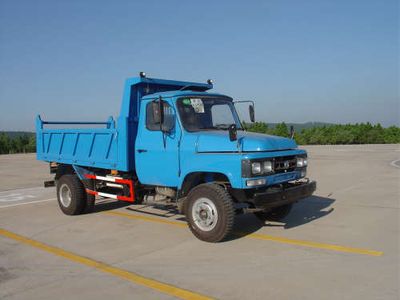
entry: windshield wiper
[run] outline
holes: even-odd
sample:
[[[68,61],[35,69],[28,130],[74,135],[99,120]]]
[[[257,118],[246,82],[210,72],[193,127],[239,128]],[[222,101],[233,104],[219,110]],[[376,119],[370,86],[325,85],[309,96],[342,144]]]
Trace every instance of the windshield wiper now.
[[[230,125],[232,124],[217,124],[213,127],[217,129],[228,130]]]
[[[202,130],[229,130],[229,127],[233,124],[216,124],[215,126],[207,127],[202,127],[198,129]],[[238,130],[244,130],[241,127],[239,128],[236,129]]]

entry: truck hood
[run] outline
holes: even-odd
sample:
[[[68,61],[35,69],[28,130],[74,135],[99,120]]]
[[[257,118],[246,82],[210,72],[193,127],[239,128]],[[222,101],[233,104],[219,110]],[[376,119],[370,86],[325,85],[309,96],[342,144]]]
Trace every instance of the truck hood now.
[[[237,134],[238,140],[231,142],[229,139],[229,135],[228,131],[204,131],[206,132],[197,133],[197,139],[196,146],[197,152],[235,152],[239,151],[248,152],[274,151],[296,149],[297,145],[294,140],[277,136],[243,131],[238,131]]]

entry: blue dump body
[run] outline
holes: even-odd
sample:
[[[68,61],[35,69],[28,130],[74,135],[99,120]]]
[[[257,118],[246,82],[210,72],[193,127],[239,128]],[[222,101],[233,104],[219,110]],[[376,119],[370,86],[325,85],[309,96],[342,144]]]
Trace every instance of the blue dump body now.
[[[75,164],[85,166],[91,166],[103,168],[116,168],[118,164],[117,153],[118,145],[117,136],[117,132],[113,118],[111,118],[106,122],[46,122],[41,120],[39,115],[36,120],[37,138],[37,158],[41,160],[57,162],[67,164]],[[51,129],[43,128],[47,125],[102,125],[106,128]]]
[[[135,144],[138,126],[141,98],[147,95],[151,94],[188,88],[195,91],[205,91],[212,88],[212,84],[198,83],[136,77],[127,80],[125,84],[120,115],[116,124],[115,120],[111,117],[105,122],[53,122],[41,120],[39,115],[36,119],[37,149],[37,159],[46,161],[83,166],[110,169],[115,169],[121,171],[133,171],[135,167]],[[54,127],[62,125],[72,127],[81,127],[76,129],[70,128],[46,128],[51,126]],[[91,125],[96,126],[96,128],[86,128]],[[98,128],[101,124],[104,128]]]

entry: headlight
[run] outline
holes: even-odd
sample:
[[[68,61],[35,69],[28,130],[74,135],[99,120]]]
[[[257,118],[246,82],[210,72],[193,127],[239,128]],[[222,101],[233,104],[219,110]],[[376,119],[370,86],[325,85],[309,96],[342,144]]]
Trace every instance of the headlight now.
[[[242,163],[242,177],[245,178],[249,178],[257,176],[266,176],[273,172],[274,170],[274,166],[272,161],[268,160],[259,160],[255,161],[247,160],[243,160]]]
[[[307,164],[307,160],[303,157],[297,157],[297,162],[296,166],[299,167],[305,167]]]
[[[253,174],[261,174],[261,163],[259,162],[253,162],[251,165],[251,170]]]
[[[269,173],[273,171],[272,164],[272,162],[270,161],[264,161],[263,164],[263,169],[264,173]]]

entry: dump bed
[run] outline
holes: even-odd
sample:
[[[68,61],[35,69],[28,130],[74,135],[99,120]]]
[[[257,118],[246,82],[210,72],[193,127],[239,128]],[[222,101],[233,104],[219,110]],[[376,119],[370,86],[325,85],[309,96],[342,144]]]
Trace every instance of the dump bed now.
[[[67,164],[74,164],[84,166],[91,166],[112,169],[116,169],[118,164],[117,155],[118,142],[117,141],[117,132],[113,118],[111,118],[106,122],[52,122],[44,121],[38,116],[36,120],[37,138],[37,159],[42,160],[56,162]],[[101,125],[105,128],[44,128],[49,126],[54,127],[59,125],[72,127],[96,125],[97,126]]]
[[[122,171],[133,171],[135,166],[134,153],[140,109],[140,100],[143,96],[160,92],[187,89],[199,91],[205,91],[212,88],[212,84],[198,83],[136,77],[126,80],[120,114],[117,122],[111,117],[105,122],[77,122],[43,121],[39,115],[36,120],[37,160],[82,166],[110,169],[116,169]]]

